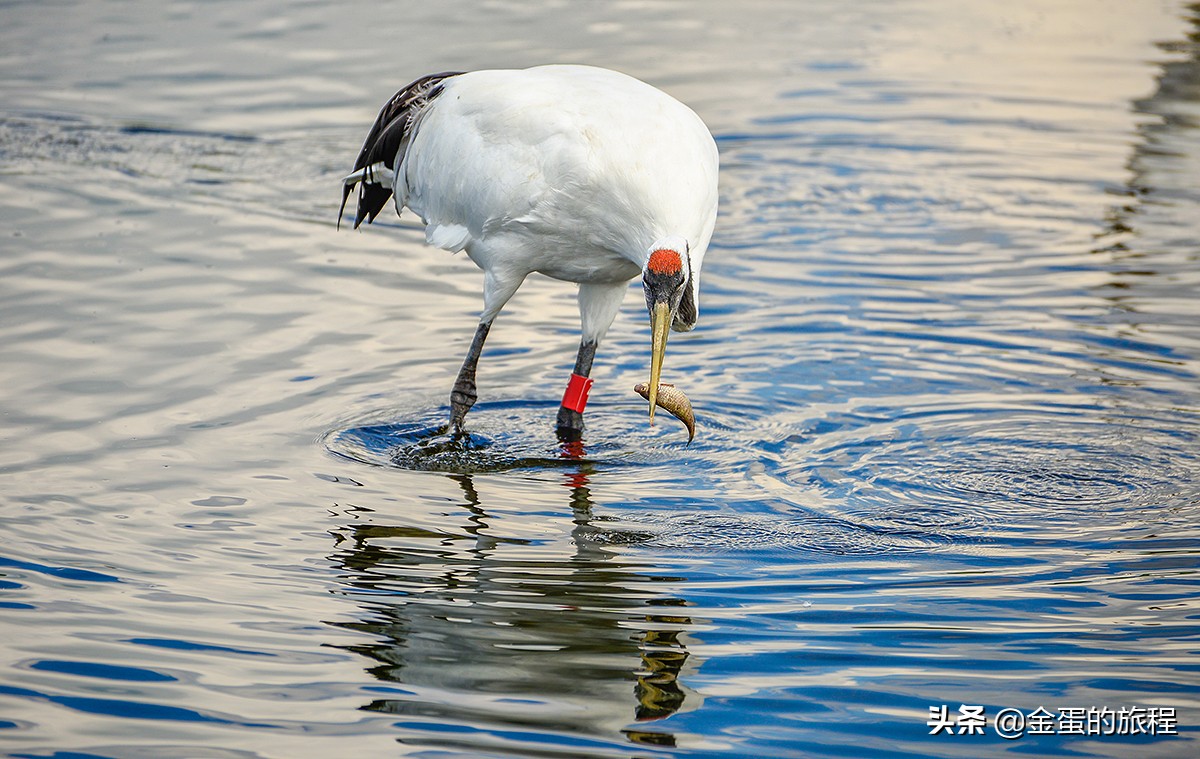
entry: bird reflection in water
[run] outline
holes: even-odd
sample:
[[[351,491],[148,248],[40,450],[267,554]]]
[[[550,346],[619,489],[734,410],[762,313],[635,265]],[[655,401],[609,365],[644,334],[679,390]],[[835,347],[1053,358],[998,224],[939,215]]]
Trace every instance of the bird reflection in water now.
[[[404,716],[402,742],[449,748],[495,747],[495,740],[515,741],[518,746],[549,731],[604,741],[615,739],[656,746],[676,745],[671,731],[635,728],[631,724],[664,719],[686,707],[697,708],[700,697],[682,687],[679,678],[690,658],[684,638],[692,624],[684,599],[662,594],[663,584],[679,585],[681,578],[647,575],[612,547],[646,540],[647,535],[607,525],[592,515],[591,479],[595,465],[587,461],[580,443],[564,443],[561,456],[579,462],[563,473],[573,524],[559,539],[500,536],[501,521],[487,512],[472,474],[447,474],[462,491],[462,519],[455,530],[382,523],[381,514],[358,506],[345,512],[363,520],[342,529],[332,559],[344,572],[345,592],[361,599],[360,621],[336,624],[374,637],[372,642],[346,647],[374,662],[367,670],[377,679],[397,686],[362,708]],[[465,730],[447,731],[446,725],[469,726]]]

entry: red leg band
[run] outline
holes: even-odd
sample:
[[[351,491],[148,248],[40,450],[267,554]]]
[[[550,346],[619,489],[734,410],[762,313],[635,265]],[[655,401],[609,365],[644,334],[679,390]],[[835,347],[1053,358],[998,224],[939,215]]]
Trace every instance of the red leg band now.
[[[586,405],[593,380],[574,373],[572,374],[562,400],[562,407],[582,413]]]

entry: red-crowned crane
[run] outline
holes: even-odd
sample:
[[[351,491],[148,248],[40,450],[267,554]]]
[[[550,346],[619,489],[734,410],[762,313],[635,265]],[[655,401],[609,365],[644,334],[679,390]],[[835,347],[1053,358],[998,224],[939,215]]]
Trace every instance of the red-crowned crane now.
[[[342,211],[355,184],[360,187],[354,226],[373,221],[393,194],[398,214],[405,205],[423,219],[427,243],[455,252],[463,250],[484,271],[484,306],[474,338],[451,393],[450,427],[459,434],[466,414],[477,399],[476,369],[493,320],[530,273],[577,283],[582,335],[575,366],[557,416],[559,438],[580,440],[595,351],[617,314],[629,281],[640,274],[651,324],[650,416],[652,420],[669,330],[692,330],[698,318],[699,274],[717,215],[718,150],[708,128],[692,110],[665,93],[635,78],[606,69],[575,65],[549,65],[520,70],[487,70],[427,75],[404,87],[381,109],[343,189]]]

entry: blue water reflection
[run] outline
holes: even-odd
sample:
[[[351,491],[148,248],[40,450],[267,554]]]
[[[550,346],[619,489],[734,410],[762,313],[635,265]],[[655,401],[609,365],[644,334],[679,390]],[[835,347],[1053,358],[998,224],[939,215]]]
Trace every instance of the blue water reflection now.
[[[0,747],[18,757],[589,756],[1188,756],[1196,754],[1200,484],[1200,166],[1198,9],[1190,4],[942,2],[750,3],[727,5],[452,3],[381,11],[375,4],[86,3],[5,5],[0,32],[0,441],[0,575]],[[479,310],[479,275],[468,262],[427,247],[411,216],[356,233],[333,229],[339,185],[379,101],[422,72],[553,61],[596,62],[642,76],[692,104],[713,128],[722,155],[721,214],[706,270],[699,329],[673,338],[667,370],[697,407],[694,444],[669,419],[649,428],[632,384],[646,379],[646,323],[632,298],[598,354],[586,439],[561,445],[550,425],[578,340],[574,291],[534,277],[495,324],[466,440],[445,437],[446,398]],[[1017,710],[1023,736],[1003,738],[997,719]]]

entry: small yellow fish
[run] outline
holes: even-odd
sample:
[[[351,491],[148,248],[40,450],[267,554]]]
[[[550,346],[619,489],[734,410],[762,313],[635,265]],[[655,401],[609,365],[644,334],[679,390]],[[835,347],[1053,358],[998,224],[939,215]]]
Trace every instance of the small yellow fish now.
[[[695,418],[692,404],[683,391],[678,389],[672,384],[660,383],[657,394],[656,405],[672,414],[685,425],[689,433],[688,445],[695,438]],[[650,387],[648,383],[639,383],[633,388],[639,395],[648,400]]]

